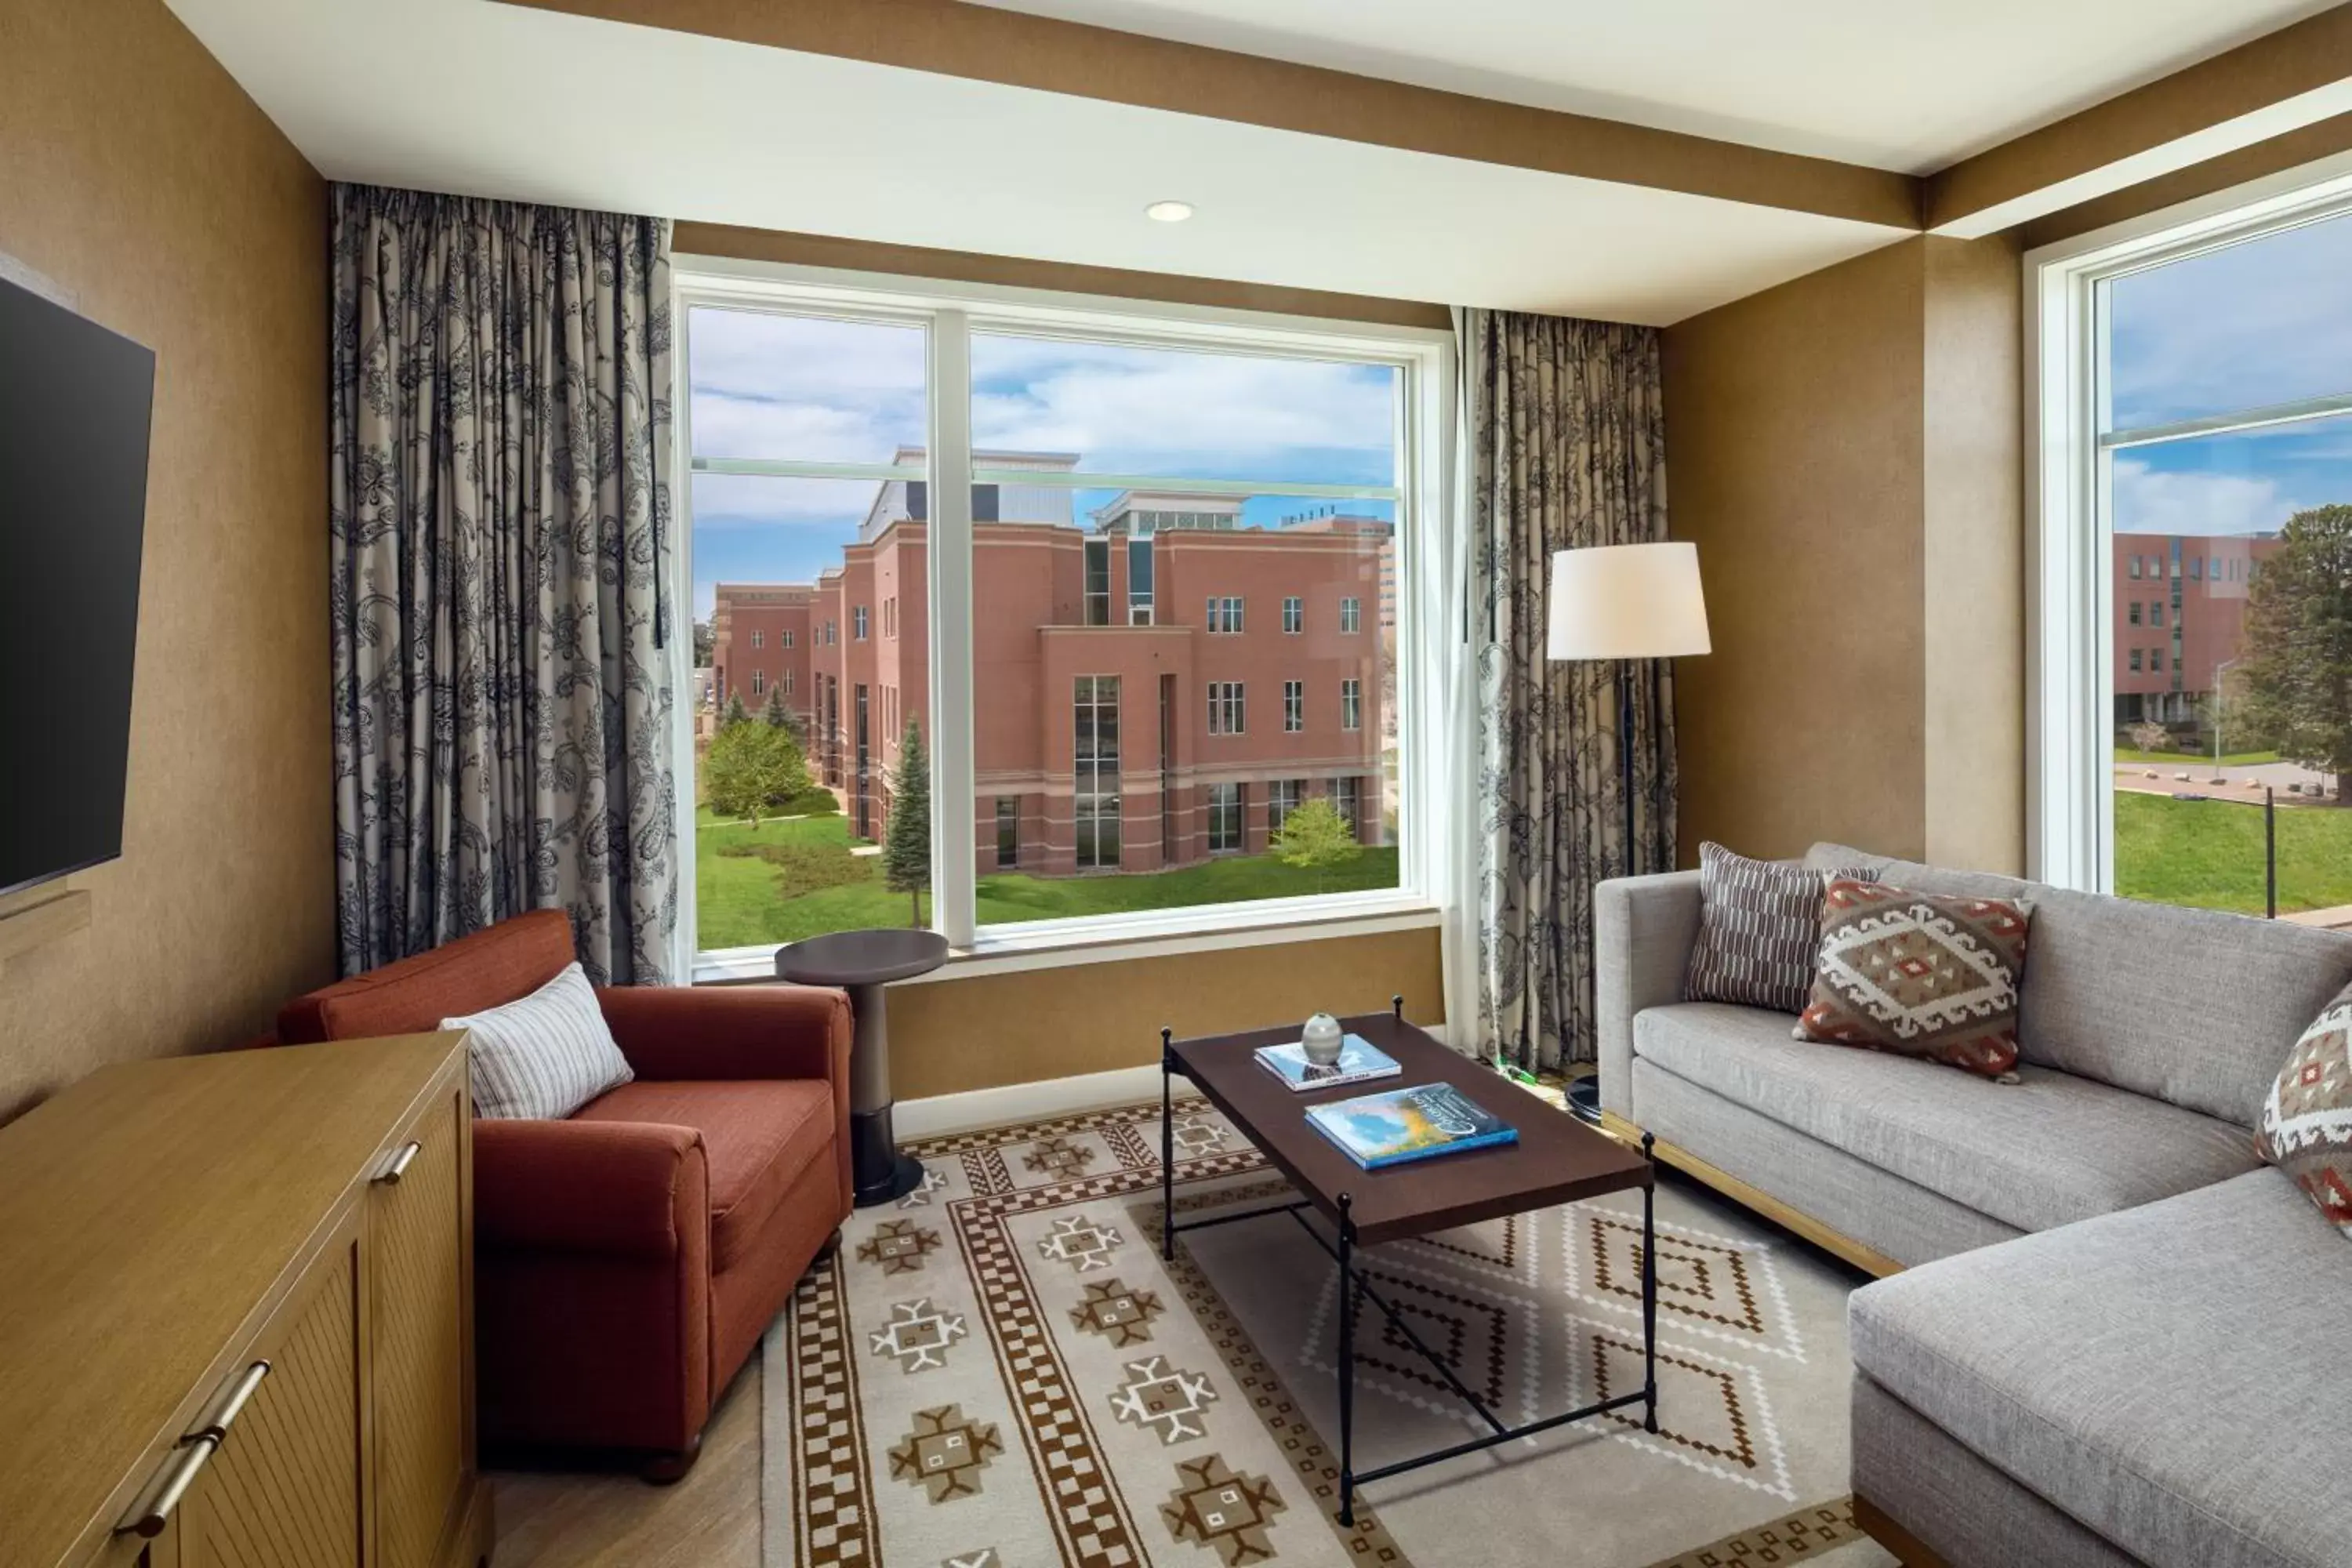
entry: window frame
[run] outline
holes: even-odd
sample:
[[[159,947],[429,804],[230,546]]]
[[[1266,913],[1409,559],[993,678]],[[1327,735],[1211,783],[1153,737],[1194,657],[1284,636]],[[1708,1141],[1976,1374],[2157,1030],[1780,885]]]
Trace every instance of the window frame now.
[[[693,474],[713,469],[692,457],[692,311],[699,307],[926,326],[928,443],[921,474],[934,500],[929,525],[933,795],[940,801],[978,797],[972,754],[971,485],[991,479],[971,458],[969,397],[946,394],[970,386],[971,336],[980,332],[1389,366],[1399,374],[1392,484],[1377,486],[1232,480],[1236,493],[1385,500],[1394,504],[1399,571],[1409,583],[1454,553],[1454,347],[1450,331],[1329,320],[682,254],[673,258],[673,309],[678,332],[673,431],[682,506],[671,570],[679,603],[693,603]],[[1449,835],[1426,815],[1461,716],[1441,710],[1445,655],[1415,637],[1419,591],[1401,595],[1398,608],[1396,823],[1399,871],[1395,888],[978,928],[976,877],[942,876],[932,898],[933,923],[951,942],[950,974],[1121,958],[1196,946],[1359,931],[1416,929],[1438,924],[1439,890],[1450,884]],[[680,855],[677,963],[700,982],[772,977],[773,946],[698,951],[690,845]],[[934,866],[976,864],[977,811],[933,813]],[[690,723],[674,725],[674,765],[689,834],[694,752]],[[672,639],[677,679],[690,679],[691,639]],[[1108,487],[1117,477],[1079,473],[1070,486]],[[847,478],[915,477],[891,464]]]
[[[2036,879],[2085,890],[2112,892],[2115,868],[2111,699],[2123,662],[2116,647],[2113,545],[2103,533],[2113,453],[2144,442],[2300,422],[2352,412],[2352,393],[2122,432],[2108,431],[2102,381],[2105,322],[2096,305],[2098,287],[2108,279],[2352,213],[2352,153],[2339,155],[2034,249],[2022,258],[2028,433],[2027,540],[2032,583],[2028,596],[2027,873]],[[2171,573],[2160,555],[2145,579],[2137,552],[2126,563],[2130,578],[2168,584]]]
[[[1302,679],[1286,679],[1284,683],[1283,700],[1283,733],[1303,733],[1306,727],[1306,682]]]

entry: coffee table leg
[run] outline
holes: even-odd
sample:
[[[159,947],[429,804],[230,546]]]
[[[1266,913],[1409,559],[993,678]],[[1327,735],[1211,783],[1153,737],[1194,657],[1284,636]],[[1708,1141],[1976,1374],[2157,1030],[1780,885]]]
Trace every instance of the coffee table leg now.
[[[1340,1525],[1353,1528],[1352,1421],[1355,1321],[1352,1263],[1355,1234],[1351,1215],[1352,1194],[1344,1192],[1337,1195],[1340,1215],[1338,1231],[1338,1249],[1340,1331],[1339,1359]]]
[[[1161,1059],[1163,1100],[1162,1107],[1162,1178],[1163,1198],[1161,1247],[1163,1261],[1173,1260],[1173,1202],[1172,1079],[1172,1029],[1163,1026]]]
[[[1654,1434],[1658,1429],[1655,1343],[1656,1325],[1657,1272],[1654,1218],[1655,1163],[1651,1150],[1654,1136],[1645,1131],[1642,1143],[1644,1159],[1651,1163],[1650,1180],[1643,1188],[1643,1302],[1645,1377],[1644,1382],[1645,1431]]]

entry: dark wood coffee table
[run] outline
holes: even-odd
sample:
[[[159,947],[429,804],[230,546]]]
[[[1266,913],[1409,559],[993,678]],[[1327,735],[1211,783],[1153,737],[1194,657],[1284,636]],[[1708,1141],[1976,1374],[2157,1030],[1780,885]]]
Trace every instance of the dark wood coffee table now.
[[[1656,1432],[1654,1171],[1646,1133],[1639,1153],[1443,1045],[1403,1019],[1402,997],[1390,1012],[1343,1019],[1343,1026],[1389,1053],[1403,1069],[1397,1079],[1295,1092],[1254,1060],[1256,1047],[1297,1039],[1295,1026],[1179,1041],[1162,1030],[1163,1258],[1172,1258],[1176,1233],[1288,1214],[1337,1261],[1339,1270],[1339,1438],[1341,1524],[1352,1526],[1356,1487],[1633,1405],[1643,1405],[1645,1429]],[[1502,1423],[1357,1270],[1358,1249],[1636,1187],[1643,1193],[1642,1283],[1645,1382],[1640,1390],[1516,1426]],[[1360,1473],[1352,1466],[1356,1294],[1360,1289],[1490,1429],[1487,1435]],[[1517,1142],[1367,1171],[1309,1125],[1307,1108],[1366,1094],[1435,1082],[1447,1083],[1518,1131]],[[1172,1080],[1180,1074],[1191,1081],[1300,1192],[1295,1202],[1175,1223]],[[1307,1217],[1311,1210],[1329,1223],[1329,1238]]]

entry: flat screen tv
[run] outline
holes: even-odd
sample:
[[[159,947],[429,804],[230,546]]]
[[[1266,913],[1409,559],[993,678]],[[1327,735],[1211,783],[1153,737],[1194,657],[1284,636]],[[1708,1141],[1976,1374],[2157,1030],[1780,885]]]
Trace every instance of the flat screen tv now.
[[[0,896],[116,858],[121,854],[154,369],[152,352],[14,283],[0,279]]]

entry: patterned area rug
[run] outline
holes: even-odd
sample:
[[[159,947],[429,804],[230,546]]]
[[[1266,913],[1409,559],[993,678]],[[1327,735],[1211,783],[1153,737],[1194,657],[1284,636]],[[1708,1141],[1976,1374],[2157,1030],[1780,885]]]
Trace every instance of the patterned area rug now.
[[[1613,1414],[1376,1484],[1361,1493],[1352,1531],[1336,1522],[1336,1265],[1287,1217],[1269,1217],[1184,1235],[1172,1265],[1160,1260],[1160,1117],[1156,1104],[914,1143],[927,1183],[898,1205],[858,1212],[835,1258],[814,1271],[767,1340],[763,1399],[765,1557],[770,1568],[1241,1568],[1255,1563],[1420,1565],[1541,1563],[1548,1567],[1741,1564],[1879,1568],[1893,1561],[1855,1529],[1846,1495],[1848,1377],[1843,1312],[1852,1277],[1687,1184],[1660,1187],[1660,1433]],[[1640,1385],[1639,1195],[1623,1194],[1370,1250],[1374,1282],[1469,1386],[1515,1424]],[[1475,1419],[1382,1318],[1360,1317],[1356,1431],[1360,1468],[1475,1436]],[[1286,1197],[1289,1187],[1210,1107],[1179,1105],[1176,1203],[1185,1217]]]

